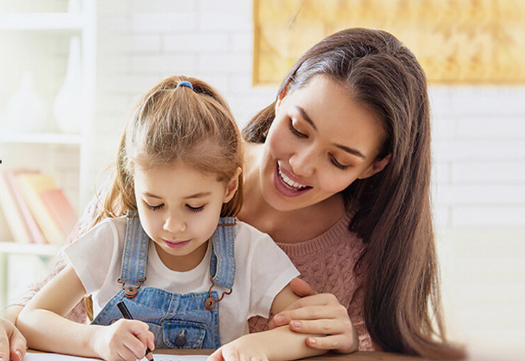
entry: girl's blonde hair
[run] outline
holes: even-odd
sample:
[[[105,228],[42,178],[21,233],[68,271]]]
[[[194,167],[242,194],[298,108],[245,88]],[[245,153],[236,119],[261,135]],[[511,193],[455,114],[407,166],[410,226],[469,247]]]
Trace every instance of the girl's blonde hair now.
[[[145,94],[138,103],[122,137],[118,152],[115,176],[103,202],[103,208],[98,213],[94,225],[105,218],[122,216],[129,210],[137,210],[134,187],[134,173],[137,167],[148,169],[178,160],[190,165],[203,173],[216,175],[219,182],[229,183],[243,163],[243,151],[240,133],[227,103],[209,84],[195,78],[180,76],[173,76],[162,81]],[[235,217],[242,206],[242,171],[238,180],[238,190],[230,202],[223,204],[221,217]],[[177,85],[183,81],[189,81],[193,88]]]

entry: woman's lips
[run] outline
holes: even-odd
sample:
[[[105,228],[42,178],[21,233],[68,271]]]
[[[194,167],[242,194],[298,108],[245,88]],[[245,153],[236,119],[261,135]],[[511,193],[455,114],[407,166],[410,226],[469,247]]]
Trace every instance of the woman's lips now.
[[[190,240],[164,240],[163,238],[163,242],[167,245],[166,246],[173,249],[179,249],[185,246],[190,243]]]
[[[287,196],[292,197],[298,196],[303,194],[312,188],[312,187],[304,185],[292,179],[291,176],[287,175],[285,171],[281,170],[280,164],[278,162],[274,176],[274,182],[275,186],[279,192]]]

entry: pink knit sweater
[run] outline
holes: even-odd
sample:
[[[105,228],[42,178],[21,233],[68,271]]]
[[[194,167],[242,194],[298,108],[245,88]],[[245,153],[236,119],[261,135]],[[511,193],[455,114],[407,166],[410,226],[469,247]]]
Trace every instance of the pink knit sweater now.
[[[364,291],[360,277],[354,271],[354,266],[365,247],[362,241],[353,233],[348,230],[348,225],[355,210],[348,209],[344,217],[331,228],[319,236],[307,241],[293,244],[276,242],[287,254],[301,274],[300,278],[304,279],[319,293],[331,293],[335,295],[341,304],[347,308],[351,320],[357,331],[360,343],[359,347],[360,351],[371,351],[375,349],[365,324],[364,317]],[[264,329],[267,323],[266,319],[257,317],[250,320],[250,331],[260,331]]]
[[[364,247],[362,241],[354,234],[348,231],[347,227],[353,214],[353,209],[348,209],[344,217],[331,228],[321,235],[308,241],[293,244],[276,242],[287,254],[301,274],[301,278],[307,281],[318,293],[331,293],[335,295],[341,304],[347,308],[351,320],[357,331],[360,343],[359,348],[362,351],[374,350],[374,345],[367,330],[364,318],[364,295],[361,279],[354,273],[354,266]],[[68,242],[73,242],[86,232],[96,211],[96,201],[92,201],[87,208],[73,233],[69,237]],[[52,271],[46,278],[31,285],[29,290],[15,303],[25,305],[43,285],[65,267],[64,261],[59,259]],[[86,323],[87,317],[84,302],[81,302],[68,314],[68,318],[77,322]],[[250,332],[265,330],[268,321],[260,317],[250,318]]]

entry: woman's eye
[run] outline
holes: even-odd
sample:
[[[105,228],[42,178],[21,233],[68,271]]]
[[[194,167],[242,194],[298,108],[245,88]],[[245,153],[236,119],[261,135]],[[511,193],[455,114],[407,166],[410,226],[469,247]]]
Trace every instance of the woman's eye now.
[[[290,121],[289,126],[290,129],[292,133],[301,138],[306,138],[309,137],[305,134],[300,132],[294,127],[293,122],[294,121]]]
[[[344,170],[348,168],[348,166],[346,165],[344,165],[338,162],[336,158],[332,155],[330,155],[331,161],[337,168]]]
[[[192,212],[195,212],[196,213],[201,211],[204,210],[204,206],[195,207],[188,205],[185,206]]]
[[[164,205],[165,204],[156,205],[154,206],[147,203],[146,204],[149,210],[155,211],[163,207]]]

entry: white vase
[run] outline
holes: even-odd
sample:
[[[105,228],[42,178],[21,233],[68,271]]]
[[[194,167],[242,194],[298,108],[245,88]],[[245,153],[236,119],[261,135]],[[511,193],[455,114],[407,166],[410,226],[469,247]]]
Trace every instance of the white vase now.
[[[70,39],[70,45],[66,77],[64,82],[53,103],[53,110],[56,121],[60,130],[65,133],[80,133],[82,126],[82,74],[80,60],[80,38],[75,36]]]
[[[51,130],[51,125],[48,120],[49,116],[49,106],[46,100],[38,91],[33,81],[32,74],[28,72],[23,74],[21,87],[19,91],[12,95],[7,104],[6,110],[7,120],[4,126],[5,130],[20,132],[43,132]]]

